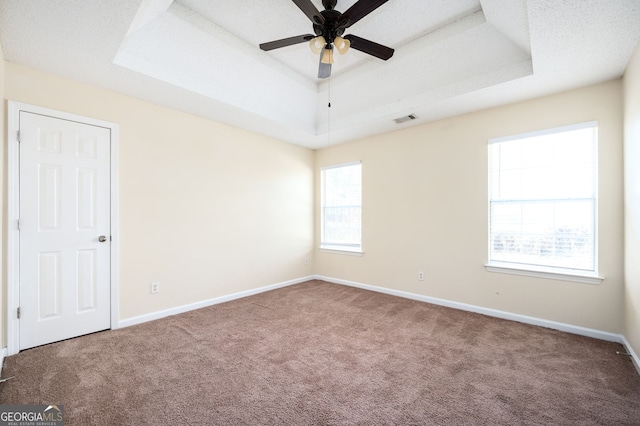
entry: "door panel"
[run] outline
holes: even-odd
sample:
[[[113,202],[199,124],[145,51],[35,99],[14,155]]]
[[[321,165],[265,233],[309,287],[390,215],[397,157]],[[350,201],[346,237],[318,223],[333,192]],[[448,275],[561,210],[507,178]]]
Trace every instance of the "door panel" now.
[[[40,252],[38,255],[38,294],[39,320],[49,320],[61,317],[61,296],[62,292],[60,270],[61,272],[61,259],[62,257],[60,252]]]
[[[110,130],[105,128],[21,111],[20,116],[20,319],[20,350],[110,328]],[[104,243],[97,239],[102,235],[108,237]]]
[[[96,274],[97,268],[97,251],[94,249],[83,249],[77,251],[78,279],[78,312],[88,312],[96,309],[96,304],[97,284],[98,282]]]

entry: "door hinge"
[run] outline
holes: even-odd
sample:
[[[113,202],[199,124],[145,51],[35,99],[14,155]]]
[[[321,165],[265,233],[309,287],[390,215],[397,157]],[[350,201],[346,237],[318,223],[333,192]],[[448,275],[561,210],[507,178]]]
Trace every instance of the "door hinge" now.
[[[21,141],[20,136],[20,132],[18,129],[17,134],[17,140],[20,144]]]
[[[17,309],[17,319],[20,319],[21,315],[21,309],[19,306]]]
[[[21,224],[20,223],[20,219],[18,219],[17,222],[17,230],[20,231]]]

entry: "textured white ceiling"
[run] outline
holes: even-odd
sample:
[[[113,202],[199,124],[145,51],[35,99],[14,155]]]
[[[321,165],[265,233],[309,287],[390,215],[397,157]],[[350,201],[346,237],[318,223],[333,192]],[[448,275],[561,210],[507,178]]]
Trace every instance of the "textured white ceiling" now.
[[[259,43],[313,32],[309,19],[290,1],[269,2],[258,0],[57,0],[51,3],[38,0],[0,0],[0,38],[6,59],[93,84],[312,148],[317,148],[454,115],[608,80],[621,76],[640,37],[640,2],[636,0],[390,0],[346,31],[396,49],[393,57],[385,62],[352,49],[344,56],[337,55],[330,80],[317,80],[318,59],[304,43],[267,52],[258,49]],[[412,113],[420,118],[398,126],[393,119]],[[346,11],[356,0],[338,0],[337,10]],[[330,135],[327,102],[331,98]],[[321,11],[321,0],[312,0]]]

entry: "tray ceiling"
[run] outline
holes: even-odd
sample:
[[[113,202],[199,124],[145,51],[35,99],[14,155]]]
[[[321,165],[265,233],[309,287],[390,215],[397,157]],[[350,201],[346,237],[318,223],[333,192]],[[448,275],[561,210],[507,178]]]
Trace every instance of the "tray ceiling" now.
[[[322,147],[483,108],[500,105],[612,79],[621,76],[640,37],[640,4],[635,0],[568,1],[540,0],[390,0],[346,31],[396,49],[393,57],[386,62],[352,49],[342,56],[337,54],[331,79],[317,80],[318,57],[304,43],[266,52],[257,48],[260,43],[313,32],[311,23],[292,1],[268,2],[257,0],[215,1],[207,0],[61,0],[46,3],[36,0],[1,0],[0,5],[0,37],[6,60],[48,71],[311,148]],[[337,9],[345,12],[356,0],[338,0]],[[419,118],[398,125],[395,119],[412,114]],[[320,0],[312,0],[319,10],[323,8]]]

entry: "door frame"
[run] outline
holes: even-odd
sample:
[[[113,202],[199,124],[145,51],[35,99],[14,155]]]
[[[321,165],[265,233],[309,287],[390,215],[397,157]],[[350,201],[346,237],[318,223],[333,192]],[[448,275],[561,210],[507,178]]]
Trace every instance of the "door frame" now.
[[[7,345],[7,354],[11,355],[19,353],[20,332],[19,321],[17,317],[17,310],[19,306],[20,284],[20,259],[19,255],[20,243],[20,235],[18,230],[20,177],[19,168],[20,153],[18,135],[20,112],[22,111],[109,129],[111,137],[110,163],[110,201],[111,205],[110,218],[111,233],[110,262],[110,321],[111,329],[118,328],[119,317],[118,276],[119,267],[118,188],[118,159],[119,125],[115,123],[8,100],[8,128],[7,167],[8,191],[7,198],[8,206],[6,226],[7,238],[7,263],[6,267],[7,291],[6,315]]]

